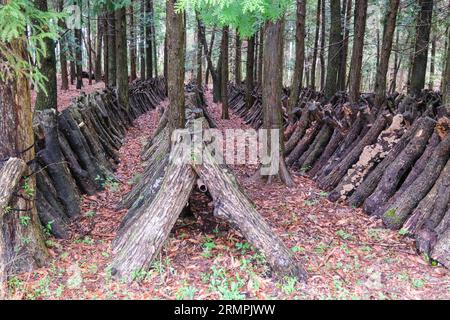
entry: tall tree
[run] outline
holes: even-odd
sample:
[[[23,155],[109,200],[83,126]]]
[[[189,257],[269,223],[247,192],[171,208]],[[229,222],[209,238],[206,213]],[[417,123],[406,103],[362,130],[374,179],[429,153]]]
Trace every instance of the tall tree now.
[[[202,86],[202,77],[203,69],[202,71],[203,59],[203,48],[201,40],[201,28],[200,30],[199,25],[197,22],[197,56],[196,54],[197,62],[196,60],[197,69],[196,82],[198,87],[201,88]],[[196,12],[196,18],[198,21],[198,12]]]
[[[129,107],[129,96],[128,73],[127,48],[126,13],[126,9],[127,8],[123,7],[116,10],[115,12],[116,30],[117,34],[116,45],[117,69],[116,73],[117,81],[117,86],[118,98],[119,104],[127,110]]]
[[[420,7],[417,18],[416,31],[416,40],[411,75],[410,89],[412,94],[418,94],[424,88],[427,66],[428,51],[430,36],[431,25],[433,9],[433,0],[417,0]]]
[[[433,90],[434,84],[435,71],[436,51],[436,35],[433,35],[431,42],[431,53],[430,62],[430,66],[429,85],[428,83],[429,90]]]
[[[289,122],[293,122],[293,117],[292,110],[297,104],[301,87],[302,87],[303,73],[305,61],[305,27],[306,5],[306,0],[297,0],[296,37],[296,52],[294,72],[292,84],[291,89],[291,93],[289,97],[288,106],[287,110]]]
[[[330,98],[337,92],[338,88],[338,77],[341,54],[342,46],[342,36],[341,13],[340,0],[331,0],[330,3],[330,14],[331,18],[330,29],[330,33],[328,49],[328,57],[326,77],[325,88],[325,94],[326,98]]]
[[[113,6],[112,2],[113,1],[109,0],[108,10],[109,8],[108,17],[108,42],[107,46],[108,50],[108,84],[111,88],[116,86],[116,71],[117,67],[116,62],[116,31],[115,14],[112,8]]]
[[[343,33],[342,48],[340,52],[341,53],[339,69],[338,78],[338,86],[339,90],[344,91],[346,84],[347,62],[348,51],[349,35],[351,15],[352,4],[352,0],[343,0],[342,17],[345,17],[343,27]]]
[[[153,1],[151,1],[150,6],[150,10],[152,18],[151,25],[152,38],[153,46],[152,45],[153,51],[153,59],[154,73],[154,77],[158,77],[158,64],[157,45],[156,37],[155,24],[156,26],[155,20],[155,16],[154,5]]]
[[[228,91],[229,69],[229,61],[228,63],[229,57],[229,26],[224,26],[222,31],[221,52],[221,56],[222,60],[221,65],[221,85],[222,115],[222,119],[229,119],[228,102]]]
[[[67,55],[70,53],[68,49],[67,40],[67,32],[66,34],[67,26],[64,18],[58,19],[58,24],[59,28],[65,32],[63,36],[59,40],[59,57],[61,72],[61,90],[69,90],[69,85]],[[64,1],[60,0],[58,2],[58,11],[61,12],[63,11]]]
[[[277,130],[279,137],[279,154],[270,160],[274,161],[279,161],[278,165],[279,169],[277,174],[281,181],[288,186],[293,186],[294,183],[287,168],[284,158],[284,144],[281,103],[282,89],[283,43],[283,37],[284,21],[281,19],[275,22],[270,20],[266,23],[264,35],[264,57],[262,93],[263,123],[263,128],[268,130],[269,135],[273,133],[273,130]],[[271,150],[272,146],[268,145],[266,149]],[[269,145],[271,140],[269,137],[267,141]],[[274,165],[270,162],[269,166]],[[269,180],[272,178],[269,175]]]
[[[146,69],[145,56],[145,1],[147,0],[141,0],[140,3],[140,7],[139,32],[140,38],[139,45],[140,67],[140,79],[143,80],[146,78],[145,73]]]
[[[185,34],[183,30],[184,26],[184,14],[175,12],[174,1],[166,1],[166,8],[167,52],[167,81],[169,105],[169,118],[168,122],[169,130],[172,131],[185,126],[185,110],[184,76],[185,72],[184,62],[185,52],[184,43],[185,41],[184,36]]]
[[[137,77],[137,65],[136,61],[137,51],[137,40],[135,27],[135,17],[134,13],[135,9],[134,2],[132,1],[130,6],[129,7],[129,12],[128,14],[129,20],[128,19],[129,24],[129,31],[130,39],[129,43],[130,43],[129,49],[130,63],[130,80],[132,81],[136,79]]]
[[[242,52],[241,50],[242,44],[240,36],[238,30],[236,29],[235,50],[235,71],[234,69],[235,76],[235,82],[240,85],[242,81]]]
[[[262,83],[263,75],[263,65],[264,45],[264,32],[262,29],[259,34],[259,44],[260,42],[258,54],[259,55],[258,60],[258,70],[256,79],[257,83],[261,84]]]
[[[446,59],[445,68],[443,74],[443,80],[444,80],[442,85],[443,101],[446,106],[450,111],[450,28],[448,28],[447,33],[447,40]]]
[[[325,44],[326,22],[326,15],[325,4],[325,0],[321,0],[321,14],[322,18],[321,25],[320,55],[319,53],[320,60],[321,72],[320,83],[320,87],[322,91],[325,89],[325,77],[326,73],[325,58]]]
[[[76,87],[77,89],[81,89],[83,85],[82,70],[83,65],[82,44],[82,28],[81,30],[82,21],[81,14],[80,16],[80,23],[76,25],[75,32],[75,42],[76,40],[75,48],[75,52],[76,74]],[[82,12],[82,0],[74,0],[74,4],[78,6],[80,8],[80,12]]]
[[[387,10],[386,17],[384,23],[383,33],[383,37],[381,49],[380,59],[376,73],[375,90],[375,104],[378,108],[383,104],[385,100],[386,90],[386,80],[393,40],[396,23],[398,9],[400,0],[390,0]]]
[[[351,60],[352,64],[350,69],[349,80],[349,98],[352,103],[357,103],[359,100],[361,81],[361,74],[363,54],[364,42],[365,31],[366,27],[367,13],[368,1],[366,0],[355,1],[354,18],[354,35],[352,53]]]
[[[96,47],[95,66],[94,73],[95,81],[99,83],[102,79],[102,50],[104,34],[104,25],[103,21],[104,17],[103,15],[103,11],[101,9],[101,13],[98,15],[97,20],[97,26]]]
[[[44,41],[45,48],[39,48],[45,51],[45,55],[41,61],[39,69],[42,75],[46,77],[47,79],[45,83],[45,90],[38,90],[36,98],[35,109],[38,110],[51,109],[49,108],[57,109],[57,87],[56,68],[56,64],[55,41],[50,38],[46,38]],[[47,0],[35,0],[35,4],[36,8],[44,12],[48,11],[48,7]],[[48,31],[48,26],[38,26],[44,31]]]
[[[4,165],[7,160],[12,157],[20,158],[27,163],[32,161],[35,157],[34,140],[32,121],[33,114],[32,109],[29,79],[23,73],[21,68],[28,69],[32,67],[29,63],[27,47],[24,38],[27,29],[18,30],[19,35],[1,45],[4,50],[20,63],[16,65],[10,65],[10,58],[3,53],[0,56],[0,63],[4,68],[0,77],[0,168]],[[1,208],[0,223],[0,272],[5,271],[10,274],[29,271],[33,268],[42,266],[49,257],[41,231],[40,223],[35,204],[35,177],[30,170],[26,170],[27,177],[20,182],[23,187],[16,191],[13,199],[10,203],[11,213],[4,214],[6,208]],[[11,0],[0,0],[0,6],[10,5]]]
[[[92,55],[92,51],[91,28],[91,15],[90,4],[90,0],[87,0],[87,35],[86,33],[87,43],[86,47],[88,58],[88,76],[89,74],[88,80],[89,85],[93,84],[92,83],[92,76],[93,66]]]
[[[145,12],[146,16],[145,20],[146,32],[146,37],[145,35],[146,41],[146,78],[148,79],[152,78],[153,74],[153,50],[152,45],[153,47],[152,38],[152,29],[151,25],[153,22],[153,18],[151,9],[152,5],[152,0],[146,0],[145,7]]]
[[[316,85],[316,70],[318,51],[319,37],[321,13],[321,2],[325,0],[318,0],[317,2],[316,17],[315,34],[314,43],[313,54],[311,70],[310,85],[312,89],[315,89]]]
[[[252,93],[253,95],[254,79],[254,54],[255,40],[255,36],[251,36],[247,41],[247,50],[246,73],[246,91],[245,95],[246,107],[248,110],[253,105],[254,99]]]

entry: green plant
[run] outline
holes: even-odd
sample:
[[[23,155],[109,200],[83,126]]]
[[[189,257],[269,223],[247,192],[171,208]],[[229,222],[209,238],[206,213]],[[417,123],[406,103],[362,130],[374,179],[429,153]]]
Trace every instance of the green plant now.
[[[282,282],[280,286],[283,293],[287,295],[289,295],[295,292],[296,291],[295,286],[297,284],[297,280],[295,277],[291,277],[285,276],[287,277],[284,277]]]
[[[425,284],[425,280],[424,280],[420,278],[418,279],[413,279],[412,282],[413,287],[417,289],[423,288]]]
[[[246,242],[239,242],[235,244],[236,248],[242,253],[240,254],[245,254],[250,248],[250,244]]]
[[[197,291],[197,290],[195,287],[187,285],[186,281],[181,288],[180,286],[175,295],[175,298],[178,300],[193,300]]]
[[[402,230],[401,228],[398,232],[399,235],[404,236],[408,234],[409,233],[408,230],[402,228]]]
[[[86,212],[85,215],[86,217],[91,218],[92,218],[96,216],[96,212],[91,210],[91,211]]]
[[[23,190],[28,197],[31,198],[34,196],[35,192],[34,188],[31,187],[29,182],[29,178],[27,177],[28,178],[24,178],[24,183],[22,187]]]
[[[211,238],[207,237],[206,238],[206,242],[202,244],[203,250],[202,256],[206,258],[210,258],[212,255],[211,251],[216,247],[216,245],[214,241]]]
[[[75,239],[75,243],[80,243],[88,245],[90,245],[94,244],[94,240],[89,237],[90,236],[87,236],[80,238],[76,240]]]
[[[305,200],[304,203],[306,206],[313,206],[318,202],[315,200],[311,200],[307,199],[309,200]]]
[[[19,215],[19,220],[21,225],[24,226],[28,226],[28,224],[31,219],[31,217],[25,215],[21,215],[20,217]]]
[[[337,235],[344,240],[348,240],[353,238],[354,237],[350,234],[341,229],[337,231],[336,230],[336,235]]]
[[[297,252],[304,252],[305,250],[306,249],[299,247],[301,246],[295,246],[291,248],[292,252],[296,253]]]
[[[206,281],[209,282],[209,287],[212,292],[218,292],[220,299],[229,300],[241,300],[245,298],[244,294],[240,293],[240,289],[244,286],[245,282],[238,274],[232,277],[227,277],[226,272],[223,268],[216,268],[214,265],[211,269],[212,272],[206,277]]]
[[[51,234],[52,229],[52,225],[54,222],[54,220],[50,220],[52,221],[47,222],[43,228],[44,233],[46,236],[50,236]]]
[[[133,185],[139,183],[142,177],[142,175],[138,173],[134,173],[132,177],[128,182],[129,185]]]

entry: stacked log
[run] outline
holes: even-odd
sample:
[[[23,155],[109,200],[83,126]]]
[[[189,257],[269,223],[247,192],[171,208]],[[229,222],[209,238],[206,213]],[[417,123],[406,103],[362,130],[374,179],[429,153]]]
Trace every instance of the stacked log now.
[[[289,250],[257,211],[255,206],[245,194],[230,169],[226,165],[218,163],[217,158],[219,150],[215,150],[215,158],[208,146],[214,141],[212,136],[207,142],[202,139],[191,145],[192,149],[187,152],[185,142],[200,138],[196,135],[201,132],[203,137],[209,137],[207,132],[200,129],[209,129],[209,122],[202,106],[202,93],[188,84],[187,89],[185,116],[187,122],[185,130],[174,131],[174,135],[170,138],[167,124],[163,117],[157,130],[142,154],[143,158],[148,164],[142,179],[124,199],[123,206],[129,209],[113,242],[112,274],[128,281],[134,280],[133,275],[137,272],[147,270],[160,251],[181,213],[188,207],[192,190],[195,186],[208,193],[214,203],[214,216],[228,221],[230,225],[238,229],[247,240],[265,255],[272,270],[280,276],[292,276],[304,281],[307,275]]]
[[[396,93],[388,96],[384,105],[380,106],[373,105],[373,94],[363,94],[358,104],[352,105],[347,101],[345,94],[339,93],[326,102],[320,93],[312,93],[310,89],[304,89],[301,94],[299,106],[295,110],[294,122],[286,125],[285,153],[288,165],[315,180],[319,187],[329,192],[329,201],[346,201],[350,206],[362,207],[367,214],[379,216],[387,228],[398,229],[416,239],[417,249],[446,266],[450,267],[450,130],[449,110],[442,106],[440,94],[430,91],[425,91],[415,97]],[[258,123],[252,120],[260,115],[256,103],[247,111],[243,102],[243,91],[239,87],[230,86],[230,107],[248,123],[258,129]],[[259,101],[257,94],[254,101]]]
[[[130,87],[130,104],[128,109],[118,104],[117,93],[109,89],[87,95],[83,94],[75,100],[73,104],[58,114],[53,110],[37,111],[33,122],[36,140],[36,158],[31,165],[37,180],[36,204],[42,224],[51,226],[51,232],[57,237],[64,238],[68,236],[67,227],[70,221],[80,215],[80,200],[82,194],[91,195],[104,187],[105,181],[114,179],[114,170],[119,161],[117,151],[121,146],[128,127],[132,125],[134,119],[146,112],[155,108],[165,97],[164,81],[160,78],[134,82]]]

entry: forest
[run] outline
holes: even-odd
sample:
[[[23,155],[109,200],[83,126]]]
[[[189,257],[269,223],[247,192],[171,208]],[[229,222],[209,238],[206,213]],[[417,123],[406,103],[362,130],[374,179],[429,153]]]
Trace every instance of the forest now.
[[[450,299],[450,0],[0,0],[0,300],[95,300],[99,299],[176,300],[345,300]]]

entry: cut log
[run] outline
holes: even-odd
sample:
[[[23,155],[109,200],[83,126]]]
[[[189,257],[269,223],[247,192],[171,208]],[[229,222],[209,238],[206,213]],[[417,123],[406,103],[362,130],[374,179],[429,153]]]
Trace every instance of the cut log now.
[[[405,191],[405,192],[390,205],[388,210],[383,213],[382,218],[386,226],[392,229],[398,229],[402,226],[412,211],[426,195],[432,187],[440,174],[450,156],[450,134],[448,134],[436,148],[430,160],[422,173]]]
[[[336,166],[324,180],[324,181],[319,183],[320,187],[325,190],[328,191],[336,187],[337,185],[344,176],[349,168],[357,161],[363,150],[365,146],[372,144],[376,141],[379,135],[389,123],[389,119],[388,114],[384,112],[380,112],[380,113],[368,132],[365,135],[347,156]]]
[[[403,149],[407,146],[413,136],[420,130],[426,130],[427,127],[433,126],[434,122],[431,118],[423,117],[414,122],[414,123],[405,133],[400,140],[383,160],[363,181],[353,193],[348,200],[349,205],[356,207],[358,207],[362,205],[366,198],[370,196],[377,186],[384,172],[389,165],[394,162]]]
[[[309,147],[314,140],[314,139],[322,127],[320,123],[316,122],[306,131],[306,133],[305,134],[292,151],[286,159],[286,163],[289,167],[290,166],[294,165],[295,163],[304,152],[308,150]]]
[[[362,152],[357,163],[352,166],[336,188],[329,194],[329,200],[336,201],[340,198],[345,200],[350,193],[363,181],[368,174],[390,151],[398,142],[404,132],[404,123],[402,115],[395,115],[390,126],[380,134],[375,144],[365,147]]]
[[[307,274],[293,256],[291,251],[286,247],[278,236],[272,230],[257,211],[255,206],[242,190],[239,184],[229,168],[224,165],[218,165],[209,152],[203,152],[203,165],[194,165],[194,169],[202,180],[207,186],[215,202],[215,207],[214,214],[219,217],[224,219],[240,231],[245,238],[265,255],[270,265],[276,273],[282,276],[290,276],[295,277],[301,280],[306,280]]]

